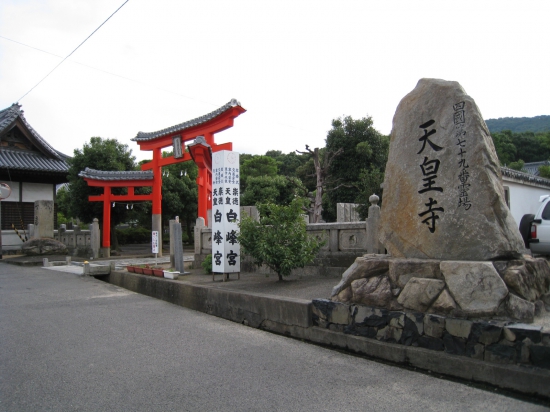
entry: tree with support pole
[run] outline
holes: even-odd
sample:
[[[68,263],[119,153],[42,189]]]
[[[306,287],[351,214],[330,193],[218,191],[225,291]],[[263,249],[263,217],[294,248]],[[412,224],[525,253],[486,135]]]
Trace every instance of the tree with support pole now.
[[[322,216],[322,211],[323,209],[322,204],[323,194],[326,189],[327,184],[329,180],[329,173],[330,167],[335,157],[336,157],[343,153],[343,149],[341,148],[333,152],[331,151],[325,151],[324,156],[321,157],[319,147],[312,150],[306,145],[306,152],[303,152],[296,150],[297,153],[307,155],[308,153],[313,160],[315,169],[316,185],[316,190],[312,208],[305,208],[306,212],[313,214],[313,223],[320,223]],[[343,185],[338,185],[332,190],[336,189]]]

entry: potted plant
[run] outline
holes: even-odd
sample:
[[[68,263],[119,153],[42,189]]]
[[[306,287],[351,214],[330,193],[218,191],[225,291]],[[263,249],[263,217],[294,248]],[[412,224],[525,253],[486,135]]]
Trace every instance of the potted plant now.
[[[136,266],[134,267],[135,273],[142,274],[143,274],[143,269],[144,265],[139,265],[141,266]]]
[[[147,265],[144,265],[143,270],[143,274],[146,275],[153,275],[153,269]]]
[[[165,278],[172,279],[177,279],[179,276],[180,272],[175,270],[174,268],[169,268],[168,270],[164,270],[163,273]]]
[[[163,277],[164,275],[164,271],[162,267],[158,266],[155,266],[151,267],[154,276],[160,277]]]
[[[128,272],[135,273],[135,267],[132,265],[127,265],[127,267],[126,267]]]

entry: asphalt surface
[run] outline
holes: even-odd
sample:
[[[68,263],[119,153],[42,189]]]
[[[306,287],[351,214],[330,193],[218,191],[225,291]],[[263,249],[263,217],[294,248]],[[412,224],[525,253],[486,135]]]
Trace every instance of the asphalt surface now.
[[[251,328],[133,293],[95,279],[55,270],[0,264],[0,411],[302,411],[542,411],[550,409],[532,400],[520,400],[507,395],[364,359]]]

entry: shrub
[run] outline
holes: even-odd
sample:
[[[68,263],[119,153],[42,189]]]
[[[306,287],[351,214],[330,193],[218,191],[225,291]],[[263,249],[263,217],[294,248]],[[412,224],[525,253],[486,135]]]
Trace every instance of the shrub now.
[[[302,215],[303,200],[295,199],[289,206],[270,204],[259,204],[260,220],[259,222],[253,220],[249,217],[245,216],[239,224],[240,232],[238,239],[241,245],[243,254],[249,254],[253,259],[255,264],[259,266],[265,264],[277,273],[280,280],[289,275],[293,269],[304,266],[308,263],[312,262],[324,241],[307,235],[306,224]]]
[[[117,237],[119,244],[134,244],[151,243],[152,237],[151,230],[141,227],[131,227],[123,229],[117,229],[116,231]]]
[[[201,264],[202,267],[208,275],[212,273],[212,254],[208,254],[210,255],[207,255],[203,262]]]

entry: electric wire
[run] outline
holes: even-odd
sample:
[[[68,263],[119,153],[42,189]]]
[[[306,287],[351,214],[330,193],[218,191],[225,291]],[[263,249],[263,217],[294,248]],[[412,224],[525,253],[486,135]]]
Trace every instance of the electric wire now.
[[[93,70],[94,70],[116,77],[138,84],[155,89],[178,96],[214,107],[219,106],[216,104],[192,97],[183,94],[175,91],[160,87],[149,83],[134,79],[96,67],[72,60],[71,62]],[[57,54],[23,43],[10,38],[0,35],[0,38],[34,50],[59,58],[64,58]]]
[[[83,41],[70,53],[60,62],[44,77],[40,81],[21,97],[17,100],[20,101],[26,96],[47,78],[54,71],[77,50],[94,34],[124,6],[129,0],[127,0],[119,7],[102,23]]]

